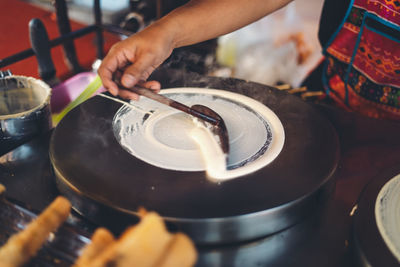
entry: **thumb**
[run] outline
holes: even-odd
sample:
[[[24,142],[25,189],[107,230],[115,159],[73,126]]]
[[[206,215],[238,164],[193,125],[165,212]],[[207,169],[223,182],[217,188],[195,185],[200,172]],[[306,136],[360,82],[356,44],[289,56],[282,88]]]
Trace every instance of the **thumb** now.
[[[123,86],[128,87],[128,88],[133,86],[139,81],[143,80],[143,81],[147,80],[147,79],[154,70],[155,68],[152,64],[153,61],[151,57],[142,57],[131,65],[125,69],[124,73],[121,80]]]

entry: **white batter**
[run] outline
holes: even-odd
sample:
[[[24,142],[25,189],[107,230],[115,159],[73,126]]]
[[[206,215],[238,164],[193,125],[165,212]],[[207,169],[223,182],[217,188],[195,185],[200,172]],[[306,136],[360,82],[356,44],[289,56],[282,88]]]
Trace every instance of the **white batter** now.
[[[206,171],[210,177],[216,180],[224,180],[242,176],[262,168],[275,159],[282,149],[284,141],[284,129],[277,116],[267,107],[254,99],[238,94],[221,90],[193,88],[176,88],[160,92],[171,98],[190,106],[194,104],[202,104],[214,110],[224,119],[228,132],[230,143],[230,153],[227,167],[222,151],[212,135],[206,128],[194,123],[192,117],[182,112],[143,97],[137,102],[131,102],[139,108],[122,107],[116,114],[113,121],[114,133],[123,148],[136,157],[148,163],[161,168],[183,171]]]
[[[375,207],[375,215],[378,228],[380,233],[382,237],[389,249],[395,257],[400,263],[400,175],[397,175],[385,184],[383,188],[380,191],[376,200]]]

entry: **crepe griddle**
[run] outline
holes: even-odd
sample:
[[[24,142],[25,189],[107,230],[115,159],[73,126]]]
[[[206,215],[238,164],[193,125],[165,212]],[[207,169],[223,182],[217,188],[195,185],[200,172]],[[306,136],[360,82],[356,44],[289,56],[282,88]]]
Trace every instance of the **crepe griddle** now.
[[[330,181],[337,166],[339,157],[339,145],[337,135],[331,124],[312,107],[298,98],[268,87],[246,83],[245,87],[224,86],[227,90],[244,94],[261,102],[274,111],[283,124],[285,132],[285,141],[283,149],[273,162],[256,172],[226,182],[216,183],[207,179],[205,172],[194,172],[176,171],[159,168],[142,161],[125,151],[114,137],[112,126],[113,117],[122,104],[97,96],[90,99],[69,112],[54,130],[50,145],[50,158],[55,171],[57,184],[60,191],[70,199],[74,208],[84,216],[100,224],[106,225],[115,231],[120,230],[137,220],[137,210],[141,207],[158,212],[173,229],[186,232],[196,243],[228,243],[248,240],[268,235],[289,227],[312,211],[318,201],[318,192]]]
[[[399,173],[400,169],[398,167],[384,172],[370,181],[365,187],[357,203],[357,209],[354,216],[353,223],[353,247],[358,265],[359,266],[378,267],[376,266],[399,267],[400,264],[388,248],[379,231],[376,220],[375,211],[375,204],[379,193],[385,184]]]

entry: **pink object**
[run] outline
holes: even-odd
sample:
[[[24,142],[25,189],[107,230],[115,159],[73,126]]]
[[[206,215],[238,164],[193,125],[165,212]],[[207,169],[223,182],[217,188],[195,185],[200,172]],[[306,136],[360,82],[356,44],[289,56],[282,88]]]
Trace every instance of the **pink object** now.
[[[76,75],[53,87],[52,90],[51,100],[50,102],[52,113],[58,113],[62,110],[72,101],[78,97],[95,78],[97,74],[93,72],[83,72]],[[95,93],[99,93],[105,91],[105,89],[102,85],[99,90]]]

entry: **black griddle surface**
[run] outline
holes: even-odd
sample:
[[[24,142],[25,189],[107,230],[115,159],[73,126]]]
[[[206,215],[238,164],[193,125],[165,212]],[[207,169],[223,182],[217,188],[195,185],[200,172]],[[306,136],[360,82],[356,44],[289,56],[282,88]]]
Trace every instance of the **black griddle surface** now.
[[[351,231],[353,218],[349,215],[364,185],[371,179],[396,166],[400,166],[400,142],[398,138],[400,131],[400,123],[366,118],[358,114],[347,112],[327,105],[313,105],[331,121],[338,133],[341,147],[341,159],[335,175],[337,182],[335,191],[328,206],[323,214],[317,216],[322,218],[314,224],[309,232],[299,228],[300,242],[295,242],[291,249],[282,251],[280,246],[266,247],[261,245],[260,250],[247,243],[242,244],[251,259],[259,259],[265,257],[272,251],[279,249],[276,261],[269,265],[259,260],[252,265],[250,261],[238,261],[238,257],[233,245],[231,255],[218,255],[219,248],[212,247],[211,254],[217,262],[214,266],[269,266],[354,267],[351,238]],[[0,157],[0,182],[7,187],[6,196],[30,206],[37,211],[41,211],[59,193],[54,185],[54,178],[48,156],[48,134],[39,137],[7,154]],[[164,71],[157,79],[165,86],[171,87],[182,86],[191,86],[227,88],[237,85],[248,90],[244,82],[239,80],[204,78],[183,73],[178,76]],[[281,240],[289,232],[299,227],[299,223],[286,230],[266,238]],[[399,172],[395,171],[386,178],[392,177]],[[83,224],[75,225],[76,229],[81,229]],[[198,262],[203,262],[201,257]],[[238,265],[229,264],[233,262]]]
[[[112,118],[122,104],[97,96],[85,102],[70,112],[55,129],[50,143],[50,158],[57,173],[62,177],[61,181],[79,194],[116,209],[135,213],[139,207],[157,211],[165,217],[180,218],[207,218],[228,217],[249,214],[267,210],[283,205],[292,203],[313,193],[323,185],[332,175],[337,165],[339,156],[339,145],[336,133],[331,124],[312,107],[296,97],[266,86],[232,79],[215,78],[224,89],[246,95],[263,103],[277,114],[284,126],[285,134],[285,142],[281,153],[271,164],[256,172],[240,178],[218,184],[207,180],[205,172],[188,172],[167,170],[150,165],[134,157],[121,147],[114,136],[112,128]],[[213,78],[207,78],[211,89],[213,85]],[[202,86],[198,83],[183,86]]]

